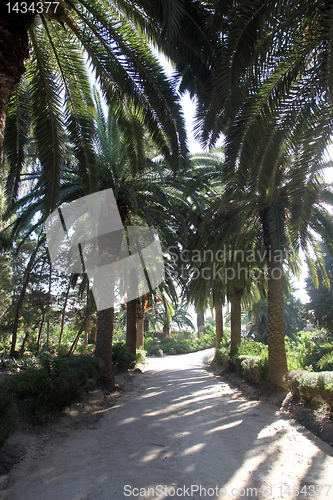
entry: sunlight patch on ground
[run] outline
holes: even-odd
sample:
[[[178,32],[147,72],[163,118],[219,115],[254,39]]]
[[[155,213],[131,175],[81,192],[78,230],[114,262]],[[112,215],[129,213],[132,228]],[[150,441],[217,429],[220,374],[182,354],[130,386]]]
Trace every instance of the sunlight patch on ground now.
[[[183,451],[182,456],[193,455],[191,454],[197,453],[203,449],[206,445],[206,443],[198,443],[188,448]]]
[[[238,420],[230,423],[215,427],[204,432],[205,435],[213,434],[214,433],[223,430],[229,429],[237,426],[243,423],[243,418],[242,420]]]
[[[117,424],[119,426],[128,424],[136,421],[139,420],[137,417],[130,417],[128,418],[127,418],[121,421]]]

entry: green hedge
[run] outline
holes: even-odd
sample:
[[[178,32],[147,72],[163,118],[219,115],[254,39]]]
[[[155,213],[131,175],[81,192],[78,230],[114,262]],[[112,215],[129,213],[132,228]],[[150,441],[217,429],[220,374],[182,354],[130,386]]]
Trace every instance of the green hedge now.
[[[308,402],[312,402],[327,403],[332,411],[333,409],[333,371],[319,372],[312,372],[299,370],[289,372],[286,376],[286,380],[290,391],[298,398],[300,398]]]
[[[79,356],[81,357],[61,358],[51,358],[47,357],[44,359],[40,368],[36,367],[30,368],[17,374],[11,376],[9,382],[5,381],[1,390],[5,392],[8,383],[10,387],[9,393],[27,401],[31,410],[34,424],[41,423],[46,419],[51,416],[54,411],[61,409],[65,406],[76,396],[84,390],[94,385],[95,381],[98,377],[103,367],[102,361],[92,356]]]
[[[268,373],[268,357],[263,357],[247,355],[241,355],[234,358],[236,368],[239,373],[250,381],[254,383],[260,384],[264,383],[267,379]]]
[[[159,342],[155,339],[150,339],[147,341],[145,341],[145,348],[150,355],[152,351],[157,348],[161,348],[164,353],[169,353],[170,349],[172,354],[184,354],[198,351],[210,348],[215,346],[215,335],[205,334],[197,339],[189,340],[191,339],[184,339],[181,343],[168,338],[162,339]]]

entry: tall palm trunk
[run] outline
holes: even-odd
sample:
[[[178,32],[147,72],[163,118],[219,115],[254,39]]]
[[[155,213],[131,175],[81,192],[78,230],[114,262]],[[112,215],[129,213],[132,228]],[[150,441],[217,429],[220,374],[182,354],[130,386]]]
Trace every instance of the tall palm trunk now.
[[[264,244],[266,251],[268,289],[268,323],[267,334],[269,363],[268,380],[279,387],[286,387],[281,378],[288,372],[287,364],[284,337],[284,301],[283,278],[283,269],[281,263],[276,260],[273,246],[272,237],[269,227],[268,214],[269,209],[263,209],[260,214],[264,236]]]
[[[221,298],[217,304],[216,303],[215,309],[216,339],[216,349],[218,349],[221,343],[223,336],[223,317],[222,304],[222,300]]]
[[[137,318],[137,303],[138,299],[134,299],[127,302],[127,316],[126,339],[126,346],[129,352],[136,355],[137,336],[137,328],[136,324]]]
[[[95,356],[99,358],[103,361],[104,365],[104,370],[103,374],[101,378],[106,382],[113,386],[114,382],[112,363],[112,343],[114,324],[114,307],[98,311],[98,320]]]
[[[236,289],[234,296],[231,300],[231,345],[230,354],[232,355],[237,354],[238,348],[241,343],[241,298],[243,294],[243,289]]]
[[[202,311],[197,311],[197,329],[199,336],[203,333],[204,327],[204,311],[200,310]]]
[[[136,347],[137,349],[144,345],[144,300],[138,298],[137,303],[137,319],[136,326],[137,330],[136,337]]]
[[[4,134],[6,112],[11,94],[19,82],[25,70],[24,65],[24,61],[28,56],[28,28],[33,21],[35,14],[28,12],[24,14],[14,12],[8,13],[8,7],[5,1],[2,1],[0,7],[0,166],[2,161],[3,140]]]

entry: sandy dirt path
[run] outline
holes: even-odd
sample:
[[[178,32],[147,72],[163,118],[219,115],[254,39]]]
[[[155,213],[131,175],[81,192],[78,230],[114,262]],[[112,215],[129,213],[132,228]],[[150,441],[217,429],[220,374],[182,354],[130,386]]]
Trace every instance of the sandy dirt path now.
[[[212,357],[212,350],[192,354],[151,359],[143,374],[136,377],[139,381],[136,390],[119,398],[94,427],[74,430],[66,437],[50,441],[42,457],[37,457],[28,452],[10,475],[9,481],[0,494],[1,500],[101,500],[133,498],[162,500],[168,498],[231,500],[250,499],[295,499],[333,500],[333,467],[332,448],[269,404],[245,399],[240,392],[204,369]]]

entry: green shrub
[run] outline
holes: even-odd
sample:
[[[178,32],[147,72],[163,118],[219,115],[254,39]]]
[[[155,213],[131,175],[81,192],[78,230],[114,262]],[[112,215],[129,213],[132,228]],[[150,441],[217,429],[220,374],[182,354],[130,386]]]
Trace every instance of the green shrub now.
[[[296,342],[286,340],[286,348],[288,367],[290,371],[298,370],[300,369],[314,371],[322,371],[325,365],[325,369],[329,371],[333,370],[333,363],[329,362],[328,355],[330,351],[332,353],[333,345],[331,337],[325,332],[320,331],[315,333],[311,332],[302,331],[298,333]],[[326,359],[328,363],[324,365],[322,358]]]
[[[242,375],[243,375],[250,381],[254,383],[260,384],[264,383],[267,379],[268,373],[268,357],[264,356],[260,357],[259,356],[245,355],[240,355],[235,358],[235,363],[237,371]]]
[[[268,357],[268,347],[260,342],[252,341],[253,340],[242,339],[241,344],[239,347],[238,352],[238,356],[242,356],[243,355],[262,358],[263,357]]]
[[[112,360],[113,368],[116,372],[125,371],[130,368],[134,368],[136,362],[136,358],[133,354],[129,352],[126,346],[125,341],[120,341],[122,342],[117,342],[112,345]]]
[[[141,363],[145,362],[146,355],[146,351],[142,348],[136,350],[136,363]]]
[[[101,360],[90,356],[84,356],[68,358],[52,358],[45,356],[41,368],[30,368],[13,376],[15,381],[15,392],[19,397],[27,399],[29,401],[34,423],[41,423],[46,419],[50,417],[54,411],[61,409],[65,406],[76,396],[81,392],[92,386],[99,375],[103,367]]]
[[[159,340],[155,338],[153,339],[145,339],[145,349],[149,356],[157,348],[162,348],[164,353],[169,353],[170,349],[173,354],[182,354],[199,351],[210,348],[215,346],[215,333],[213,334],[203,334],[200,338],[196,339],[187,339],[183,338],[181,342],[176,341],[172,338],[167,338]]]
[[[206,323],[204,327],[203,332],[205,334],[211,335],[215,335],[215,328],[212,324],[208,323]]]
[[[216,349],[214,360],[216,362],[222,366],[224,370],[228,365],[229,361],[230,348],[222,346],[220,348]]]
[[[324,372],[313,372],[298,370],[289,372],[286,376],[286,380],[290,391],[294,394],[296,398],[300,398],[308,402],[314,402],[327,403],[333,411],[333,372],[328,371]]]
[[[57,351],[59,357],[63,357],[67,356],[70,348],[71,347],[66,345],[60,344],[62,345],[58,346]]]

